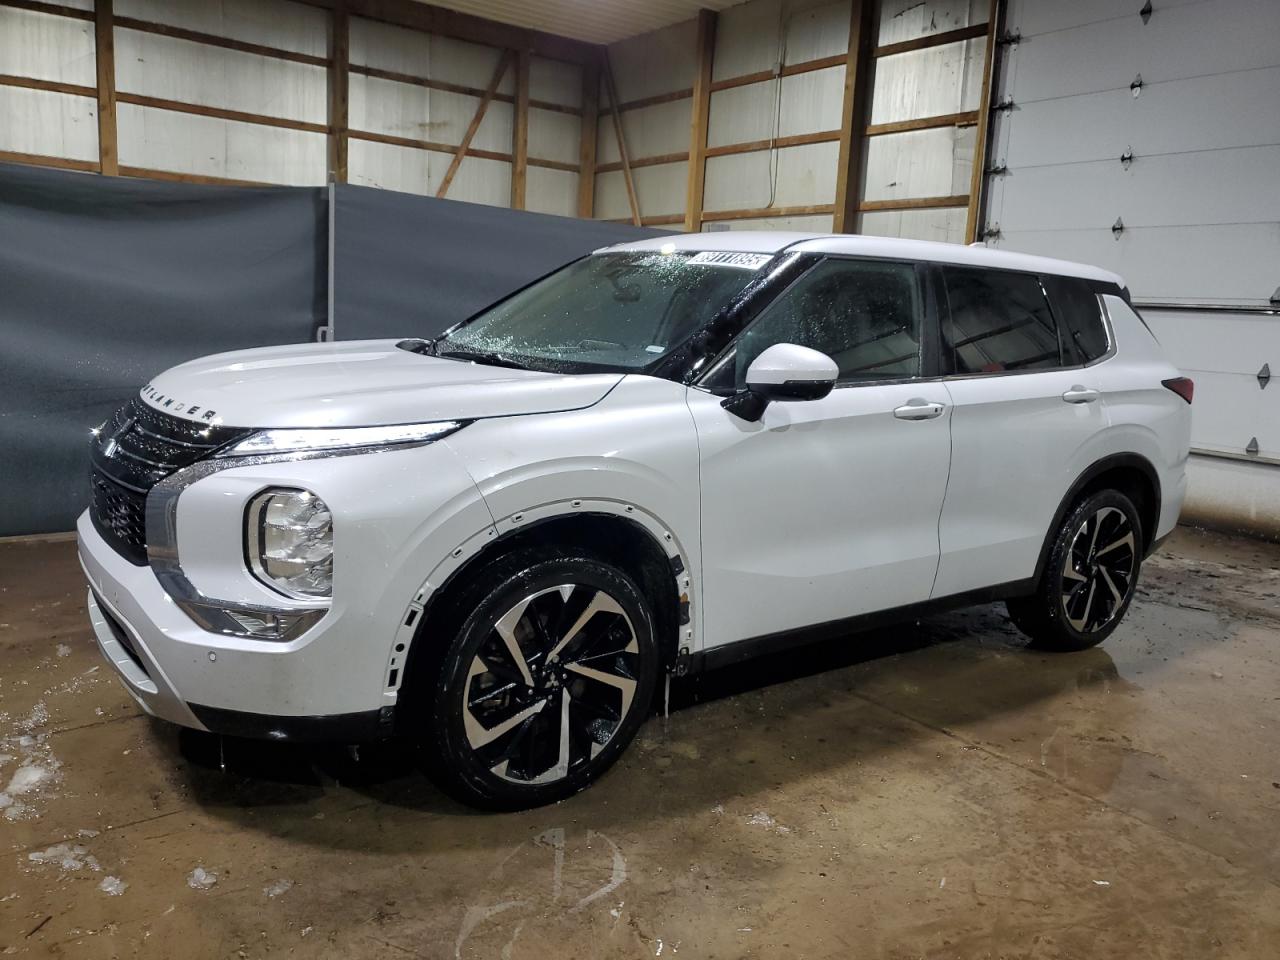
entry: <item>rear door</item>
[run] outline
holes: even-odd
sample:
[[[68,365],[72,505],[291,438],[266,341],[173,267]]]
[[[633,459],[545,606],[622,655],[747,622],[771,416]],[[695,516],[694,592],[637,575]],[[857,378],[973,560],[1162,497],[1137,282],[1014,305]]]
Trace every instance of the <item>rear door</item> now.
[[[1069,330],[1060,328],[1039,276],[1019,272],[938,266],[942,296],[942,361],[950,369],[946,384],[953,407],[951,475],[939,528],[940,562],[933,596],[942,597],[1032,577],[1044,539],[1059,505],[1073,481],[1089,466],[1089,441],[1108,424],[1097,369],[1080,365],[1079,348]]]
[[[688,401],[698,431],[701,471],[704,636],[706,648],[792,630],[928,599],[938,564],[938,519],[946,486],[950,449],[948,396],[943,382],[922,380],[922,370],[934,361],[926,316],[926,267],[908,263],[830,258],[819,263],[779,296],[741,336],[733,352],[709,372],[707,383],[720,393],[691,387]],[[827,397],[815,401],[771,403],[758,423],[746,422],[721,407],[723,396],[743,384],[750,361],[775,343],[796,343],[826,352],[840,367],[841,381]]]

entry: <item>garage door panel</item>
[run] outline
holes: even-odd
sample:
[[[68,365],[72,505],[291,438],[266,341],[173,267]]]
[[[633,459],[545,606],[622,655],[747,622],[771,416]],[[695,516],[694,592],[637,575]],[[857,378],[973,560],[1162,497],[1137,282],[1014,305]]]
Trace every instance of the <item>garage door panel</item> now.
[[[1257,457],[1280,461],[1280,389],[1260,390],[1255,377],[1237,374],[1193,372],[1196,388],[1192,420],[1191,443],[1193,449],[1245,456],[1251,440],[1256,439],[1259,447]]]
[[[1065,229],[1110,226],[1120,215],[1128,227],[1204,224],[1257,223],[1280,220],[1280,145],[1138,158],[1127,169],[1115,158],[1093,163],[1013,169],[1003,180],[1001,228],[1026,231],[1050,223]],[[1230,191],[1206,190],[1205,183],[1228,182],[1236,186]]]
[[[1176,81],[1148,89],[1137,99],[1124,90],[1029,103],[1017,103],[1010,116],[1000,121],[1008,139],[997,152],[1000,162],[1017,167],[1117,158],[1130,146],[1142,155],[1275,144],[1280,123],[1280,66],[1237,75],[1205,77]],[[1019,74],[1027,74],[1029,63],[1021,59]]]
[[[1114,21],[1129,17],[1139,20],[1138,7],[1131,7],[1127,4],[1119,4],[1114,0],[1077,0],[1047,3],[1042,0],[1009,0],[1006,16],[1006,24],[1009,29],[1019,31],[1024,37],[1078,27],[1102,21]],[[1163,11],[1190,4],[1203,2],[1203,0],[1162,0],[1159,7]]]
[[[1004,231],[1002,226],[1000,248],[1095,264],[1118,273],[1126,279],[1135,299],[1169,302],[1248,303],[1264,305],[1274,289],[1277,266],[1280,262],[1280,223],[1168,227],[1126,229],[1117,240],[1109,229],[1073,230]]]
[[[1093,23],[1082,27],[1027,38],[1020,46],[1020,54],[1035,58],[1036,70],[1019,77],[1019,96],[1022,102],[1118,88],[1126,89],[1139,72],[1147,84],[1232,71],[1253,69],[1274,64],[1276,36],[1280,36],[1280,4],[1272,0],[1218,0],[1170,9],[1161,7],[1146,24],[1136,15]]]
[[[1233,373],[1255,378],[1263,363],[1269,363],[1276,379],[1276,386],[1280,386],[1280,316],[1260,314],[1209,312],[1147,308],[1140,311],[1173,362],[1184,370],[1199,373]]]

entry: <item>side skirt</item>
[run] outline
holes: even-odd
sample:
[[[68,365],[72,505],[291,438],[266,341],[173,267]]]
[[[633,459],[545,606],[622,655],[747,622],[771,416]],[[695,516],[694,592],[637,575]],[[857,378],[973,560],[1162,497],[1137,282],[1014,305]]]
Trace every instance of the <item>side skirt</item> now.
[[[1028,578],[999,585],[866,614],[737,641],[688,656],[683,664],[677,664],[676,675],[701,672],[737,663],[777,651],[867,631],[909,620],[967,606],[1030,595],[1035,592],[1036,578]]]

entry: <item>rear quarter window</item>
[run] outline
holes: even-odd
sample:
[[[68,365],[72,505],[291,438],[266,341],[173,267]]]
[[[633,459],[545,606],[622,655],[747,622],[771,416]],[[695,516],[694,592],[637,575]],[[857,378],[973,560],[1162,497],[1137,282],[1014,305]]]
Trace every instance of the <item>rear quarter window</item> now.
[[[1099,299],[1089,282],[1080,278],[1045,276],[1042,280],[1061,331],[1065,362],[1069,364],[1087,364],[1107,354],[1109,347],[1108,333],[1102,316]]]

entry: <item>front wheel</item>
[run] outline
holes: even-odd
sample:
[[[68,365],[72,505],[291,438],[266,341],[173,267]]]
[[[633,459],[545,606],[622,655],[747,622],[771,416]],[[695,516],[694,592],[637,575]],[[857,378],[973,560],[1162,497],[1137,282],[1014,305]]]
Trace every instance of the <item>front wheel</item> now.
[[[1130,498],[1115,490],[1102,490],[1087,497],[1068,512],[1053,542],[1043,575],[1034,596],[1006,601],[1012,622],[1039,647],[1056,650],[1081,650],[1098,644],[1113,632],[1126,612],[1134,594],[1142,556],[1143,533],[1139,516]]]
[[[421,741],[429,771],[440,786],[463,802],[490,809],[522,809],[560,800],[586,787],[612,764],[635,735],[648,712],[657,680],[660,660],[653,615],[648,601],[627,573],[586,553],[531,550],[518,552],[480,571],[474,583],[461,591],[456,608],[461,621],[452,636],[422,637],[422,642],[443,642],[450,645],[440,664]]]

